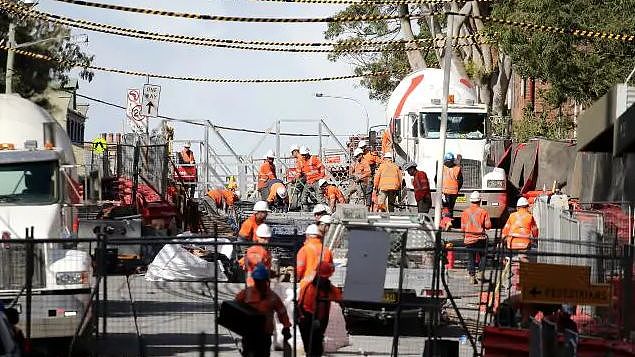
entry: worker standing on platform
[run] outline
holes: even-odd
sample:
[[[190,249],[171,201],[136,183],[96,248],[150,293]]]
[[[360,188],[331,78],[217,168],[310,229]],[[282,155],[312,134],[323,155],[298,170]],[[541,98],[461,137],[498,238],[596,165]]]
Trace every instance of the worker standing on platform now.
[[[393,212],[396,201],[402,182],[402,174],[400,168],[392,161],[393,157],[392,151],[384,154],[384,160],[377,170],[374,179],[374,189],[377,195],[378,205],[378,211],[384,211]]]
[[[270,356],[272,336],[274,329],[274,311],[283,327],[282,333],[286,341],[291,337],[290,329],[291,325],[289,317],[282,301],[278,295],[270,289],[269,282],[269,271],[264,264],[258,264],[252,273],[252,277],[254,281],[254,286],[248,287],[237,294],[235,300],[238,302],[248,304],[265,316],[265,325],[263,331],[256,334],[243,336],[242,344],[243,350],[243,356],[254,357],[266,357]]]
[[[346,203],[346,200],[340,189],[337,186],[325,179],[319,179],[319,186],[325,202],[326,202],[332,212],[335,212],[338,203]]]
[[[179,152],[179,164],[193,165],[197,162],[195,162],[194,154],[191,149],[191,143],[187,141],[184,145],[183,149]]]
[[[358,197],[361,197],[366,204],[369,193],[368,189],[372,174],[370,166],[367,162],[363,160],[363,150],[360,148],[356,148],[353,153],[356,162],[351,166],[350,175],[353,179],[353,183],[351,188],[349,191],[349,202],[353,193],[357,193]]]
[[[468,264],[468,273],[473,284],[477,284],[476,271],[476,261],[478,258],[479,264],[479,278],[482,282],[484,272],[486,256],[487,240],[486,229],[491,229],[492,225],[488,212],[481,207],[481,199],[478,191],[473,191],[470,197],[471,205],[462,212],[461,219],[461,229],[464,233],[464,243],[466,248],[471,249],[468,253],[469,257]]]
[[[323,345],[325,332],[329,322],[330,306],[332,301],[339,302],[342,300],[342,294],[340,289],[334,286],[329,279],[334,272],[333,265],[326,262],[321,262],[318,267],[317,276],[309,283],[303,286],[300,290],[298,301],[298,309],[299,327],[306,355],[307,357],[322,356],[324,349]]]
[[[444,207],[449,209],[450,214],[454,215],[454,208],[460,190],[463,184],[463,179],[461,166],[456,163],[455,160],[454,154],[450,152],[444,155],[443,180],[441,185],[442,189]]]
[[[259,168],[257,188],[263,200],[267,200],[268,193],[266,189],[269,180],[276,179],[276,170],[274,162],[275,156],[272,150],[268,150],[266,154],[266,158]]]
[[[430,189],[428,177],[424,171],[418,171],[416,162],[410,162],[405,165],[404,168],[412,178],[412,184],[413,184],[415,200],[417,204],[417,209],[418,213],[429,213],[429,211],[432,206],[432,202]]]
[[[331,250],[327,247],[324,247],[322,241],[323,235],[322,233],[316,224],[310,224],[305,231],[306,239],[304,244],[297,254],[297,268],[296,275],[301,287],[314,280],[318,266],[321,261],[333,265],[333,258]]]
[[[374,180],[372,179],[379,165],[382,161],[378,155],[371,151],[371,148],[365,140],[363,140],[358,143],[358,148],[363,151],[362,157],[362,161],[366,163],[370,167],[371,175],[369,180],[369,184],[367,188],[367,206],[372,207],[372,194],[374,191]]]
[[[302,194],[301,203],[308,206],[310,194],[315,199],[317,203],[322,203],[323,201],[318,184],[319,180],[325,177],[325,168],[322,162],[318,156],[310,154],[310,150],[306,147],[300,148],[300,153],[303,157],[303,161],[301,169],[301,174],[305,182],[305,186]]]
[[[251,274],[258,264],[264,264],[267,269],[271,269],[271,256],[268,250],[260,244],[268,244],[270,239],[272,236],[272,230],[268,225],[263,223],[258,226],[256,230],[256,242],[259,243],[248,248],[244,257],[239,260],[239,265],[243,267],[247,274],[246,279],[247,286],[254,286],[254,281]]]
[[[289,185],[289,193],[290,209],[294,210],[298,209],[301,205],[300,200],[304,185],[301,177],[302,167],[304,159],[300,152],[303,149],[298,146],[294,144],[290,146],[289,150],[291,154],[291,157],[295,159],[294,162],[293,170],[290,170],[288,175]]]
[[[254,213],[246,220],[242,224],[238,234],[243,240],[255,242],[257,241],[256,228],[264,222],[267,216],[270,211],[268,205],[266,201],[259,201],[254,204],[253,209]]]

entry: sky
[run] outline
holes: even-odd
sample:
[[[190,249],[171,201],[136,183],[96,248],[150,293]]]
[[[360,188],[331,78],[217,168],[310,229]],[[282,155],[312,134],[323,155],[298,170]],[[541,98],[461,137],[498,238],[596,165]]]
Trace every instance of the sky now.
[[[368,99],[368,91],[359,85],[359,79],[297,84],[220,84],[150,79],[150,83],[162,86],[158,114],[185,119],[208,120],[218,125],[264,130],[270,127],[277,120],[323,120],[337,135],[364,132],[366,123],[361,108],[353,101],[315,97],[316,91],[328,95],[349,97],[359,100],[369,113],[371,124],[384,124],[384,104]],[[89,43],[82,45],[85,52],[96,56],[92,64],[129,70],[187,76],[230,78],[298,78],[351,75],[354,66],[343,61],[334,63],[328,60],[325,53],[296,54],[292,53],[239,50],[177,44],[129,38],[83,30],[74,30],[74,34],[88,34]],[[85,7],[48,0],[41,0],[37,6],[39,10],[69,17],[142,30],[205,37],[274,41],[324,41],[325,23],[309,24],[267,24],[220,22],[156,16]],[[251,17],[324,17],[332,15],[343,7],[334,5],[260,2],[252,0],[183,0],[177,1],[155,0],[151,1],[99,0],[108,3],[138,7],[193,13]],[[125,106],[127,88],[141,88],[147,79],[97,71],[92,82],[80,81],[78,93],[116,103]],[[86,139],[90,140],[100,132],[120,132],[125,112],[121,110],[90,101],[89,118],[86,129]],[[243,154],[254,150],[262,153],[276,145],[273,136],[256,148],[259,135],[222,131],[223,135],[236,151]],[[201,140],[204,135],[200,127],[178,123],[175,127],[175,139]],[[284,122],[281,129],[288,132],[317,133],[317,122],[295,123]],[[317,140],[299,140],[282,138],[283,149],[294,143],[311,145],[317,150]],[[219,151],[223,150],[217,138],[211,135],[213,146]],[[333,142],[325,142],[325,146],[335,146]],[[156,125],[159,121],[153,120],[151,126]]]

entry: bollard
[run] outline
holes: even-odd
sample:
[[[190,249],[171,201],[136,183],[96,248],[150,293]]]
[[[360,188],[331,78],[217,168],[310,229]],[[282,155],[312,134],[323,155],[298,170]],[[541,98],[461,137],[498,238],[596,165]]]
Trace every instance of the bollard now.
[[[455,260],[455,253],[453,249],[453,245],[452,243],[448,243],[447,245],[446,243],[447,255],[447,260],[446,269],[448,269],[449,270],[454,268]]]

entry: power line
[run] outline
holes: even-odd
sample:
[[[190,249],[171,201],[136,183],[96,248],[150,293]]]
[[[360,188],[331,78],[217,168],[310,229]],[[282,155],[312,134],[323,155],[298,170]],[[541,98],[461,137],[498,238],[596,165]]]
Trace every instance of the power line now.
[[[415,4],[431,4],[448,3],[453,0],[255,0],[261,2],[295,3],[302,4],[326,4],[335,5],[339,4],[358,5],[392,5]],[[495,0],[477,0],[477,2],[491,2]]]

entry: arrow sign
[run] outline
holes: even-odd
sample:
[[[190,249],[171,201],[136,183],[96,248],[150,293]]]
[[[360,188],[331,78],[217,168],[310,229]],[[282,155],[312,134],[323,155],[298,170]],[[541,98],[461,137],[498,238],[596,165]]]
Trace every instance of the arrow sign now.
[[[159,85],[145,84],[143,88],[142,103],[143,109],[144,107],[143,115],[147,117],[158,117],[158,111],[161,88]]]

